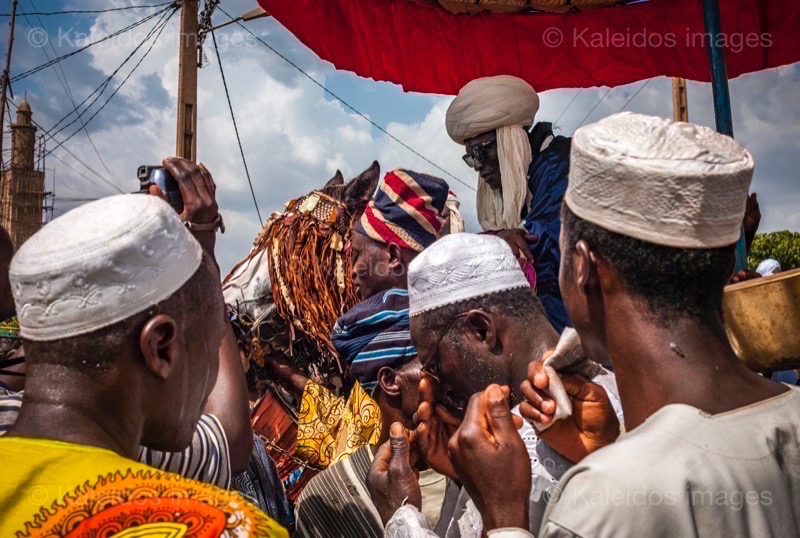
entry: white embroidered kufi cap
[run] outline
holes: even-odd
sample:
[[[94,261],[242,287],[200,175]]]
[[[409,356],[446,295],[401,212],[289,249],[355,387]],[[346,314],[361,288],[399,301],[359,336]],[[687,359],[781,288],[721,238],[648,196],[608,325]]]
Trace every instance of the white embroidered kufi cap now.
[[[504,240],[492,235],[479,235],[467,233],[459,233],[446,236],[436,241],[416,257],[409,266],[408,278],[410,317],[451,304],[508,290],[529,287],[528,281],[510,247]]]
[[[10,278],[22,337],[34,341],[52,341],[89,333],[126,319],[168,298],[177,291],[194,275],[202,260],[202,248],[182,223],[175,212],[166,202],[150,195],[118,195],[83,205],[50,222],[21,246],[10,264]]]
[[[579,217],[610,231],[655,244],[678,248],[718,248],[734,244],[739,237],[754,166],[751,154],[731,138],[706,127],[649,116],[624,112],[608,117],[578,130],[572,140],[569,181],[565,200],[570,209]]]

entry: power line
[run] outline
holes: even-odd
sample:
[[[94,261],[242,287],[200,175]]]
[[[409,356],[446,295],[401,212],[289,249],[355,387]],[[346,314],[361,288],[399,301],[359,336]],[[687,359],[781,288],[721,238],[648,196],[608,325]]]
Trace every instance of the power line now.
[[[263,221],[260,212],[244,153],[238,129],[224,72],[216,40],[215,33],[212,28],[211,33],[212,39],[217,59],[225,93],[230,112],[233,125],[247,178],[255,208],[260,222],[263,228]]]
[[[75,168],[57,155],[54,154],[53,157],[55,158],[71,169],[78,174],[94,185],[100,188],[103,188],[103,186],[99,184],[80,171]],[[83,162],[82,164],[86,166]]]
[[[82,117],[100,98],[117,73],[126,65],[140,48],[144,46],[158,30],[158,35],[143,56],[121,84],[98,110],[83,125],[88,125],[116,94],[141,63],[150,51],[171,17],[173,16],[176,10],[165,9],[155,14],[161,14],[161,19],[153,26],[145,37],[128,56],[96,89],[77,105],[76,110],[80,108],[95,95],[95,98],[70,122],[57,130],[58,126],[72,115],[74,111],[70,111],[48,130],[33,122],[43,130],[43,136],[47,136],[57,142],[59,141],[54,137],[78,121],[82,121]],[[44,156],[48,156],[65,142],[65,140],[49,151]],[[75,135],[80,129],[71,134],[67,140]],[[122,188],[114,186],[120,192],[125,192]],[[105,181],[104,177],[92,170],[97,175]]]
[[[88,125],[108,104],[129,79],[152,50],[164,29],[176,11],[172,11],[163,22],[159,21],[155,26],[161,25],[151,43],[149,47],[128,74],[106,100],[83,125]],[[45,157],[72,138],[81,129],[78,129],[57,145],[46,153]],[[58,132],[62,131],[76,122],[78,118],[82,118],[82,115],[88,111],[88,106],[87,109],[80,113],[77,118],[68,124],[61,128]],[[143,45],[153,35],[152,31],[142,43]]]
[[[118,36],[131,30],[168,11],[171,7],[166,7],[124,28],[68,53],[22,73],[10,79],[11,82],[16,82],[36,73],[77,54],[93,46]]]
[[[103,176],[82,160],[70,150],[66,146],[62,146],[61,148],[86,168],[97,176],[101,180],[105,182],[114,189],[121,193],[124,193],[124,191],[111,183]],[[43,137],[48,137],[57,142],[59,141],[39,124],[35,120],[31,119],[31,122],[37,127],[43,131]],[[6,102],[11,104],[18,109],[17,105],[10,100]],[[53,157],[54,157],[64,163],[64,161],[54,154]]]
[[[69,123],[61,128],[53,134],[58,134],[72,125],[96,103],[113,80],[114,78],[133,57],[139,49],[145,45],[159,27],[160,23],[164,22],[167,15],[166,11],[162,13],[162,18],[152,27],[144,38],[112,73],[103,80],[82,102],[77,105],[76,109],[79,109],[91,99],[92,101]],[[51,132],[57,128],[74,113],[71,111],[59,120],[51,129]]]
[[[70,14],[96,14],[119,11],[149,8],[160,7],[172,4],[175,4],[175,1],[170,1],[157,4],[141,5],[136,5],[96,10],[70,10],[47,12],[41,12],[37,11],[29,12],[20,12],[17,14],[24,15],[48,16]],[[10,16],[10,13],[2,13],[0,16]],[[36,9],[34,5],[34,10]]]
[[[604,100],[611,90],[609,87],[603,96],[592,108],[589,112],[578,125],[576,129],[582,126],[585,121],[586,121],[602,102]]]
[[[58,63],[53,69],[59,82],[64,90],[73,106],[75,114],[78,112],[74,97],[69,86],[68,80],[62,64]],[[114,184],[121,188],[121,186],[112,173],[98,150],[82,119],[81,120],[81,127],[100,162]],[[55,48],[49,39],[48,43],[55,56],[58,56]],[[36,11],[34,0],[28,0],[34,13]],[[42,47],[42,51],[49,62],[51,59],[46,50]],[[38,13],[36,17],[42,27],[44,27],[44,23]],[[26,13],[22,13],[31,26],[33,26]]]
[[[572,99],[567,106],[553,123],[554,128],[557,126],[559,121],[564,115],[572,105],[583,90],[583,88],[582,88],[578,90],[578,91],[573,97]]]
[[[642,85],[627,101],[621,108],[619,112],[623,111],[632,101],[648,84],[652,79],[648,79]]]
[[[306,77],[326,93],[331,96],[388,137],[408,150],[412,153],[457,182],[476,192],[476,188],[468,184],[441,167],[390,133],[384,128],[356,109],[346,101],[334,93],[323,85],[288,58],[282,54],[225,11],[220,5],[218,9],[224,13],[231,21],[236,23],[259,42]]]

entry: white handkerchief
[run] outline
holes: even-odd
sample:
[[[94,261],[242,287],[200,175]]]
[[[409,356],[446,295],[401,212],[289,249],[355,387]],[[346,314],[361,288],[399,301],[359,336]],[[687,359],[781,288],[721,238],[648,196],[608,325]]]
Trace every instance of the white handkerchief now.
[[[572,402],[561,381],[558,373],[577,373],[591,379],[605,372],[601,365],[587,358],[582,348],[578,333],[572,328],[565,328],[553,354],[544,361],[544,370],[549,380],[549,386],[545,391],[556,403],[556,410],[552,421],[547,425],[532,421],[533,426],[540,432],[545,430],[551,426],[558,420],[571,416],[572,412]]]

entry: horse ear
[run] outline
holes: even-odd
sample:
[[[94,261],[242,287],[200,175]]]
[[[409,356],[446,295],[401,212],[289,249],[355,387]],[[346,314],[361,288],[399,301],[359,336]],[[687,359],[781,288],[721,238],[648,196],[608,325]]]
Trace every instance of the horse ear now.
[[[339,186],[344,185],[344,179],[341,171],[337,169],[335,175],[327,182],[323,188],[323,191],[332,188]]]
[[[375,160],[370,167],[348,183],[345,190],[345,202],[352,216],[356,218],[363,212],[376,189],[380,178],[380,164]]]

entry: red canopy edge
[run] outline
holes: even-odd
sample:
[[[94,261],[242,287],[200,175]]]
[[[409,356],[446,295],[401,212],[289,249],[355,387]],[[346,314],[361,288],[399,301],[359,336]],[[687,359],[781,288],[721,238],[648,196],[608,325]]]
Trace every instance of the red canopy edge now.
[[[442,9],[406,0],[258,0],[261,6],[322,59],[361,76],[399,84],[407,91],[454,94],[466,83],[478,77],[509,74],[525,79],[538,91],[569,87],[616,86],[658,76],[674,76],[700,81],[711,81],[701,0],[663,0],[563,14],[504,14],[454,15]],[[800,61],[800,3],[793,0],[719,0],[729,78]]]

